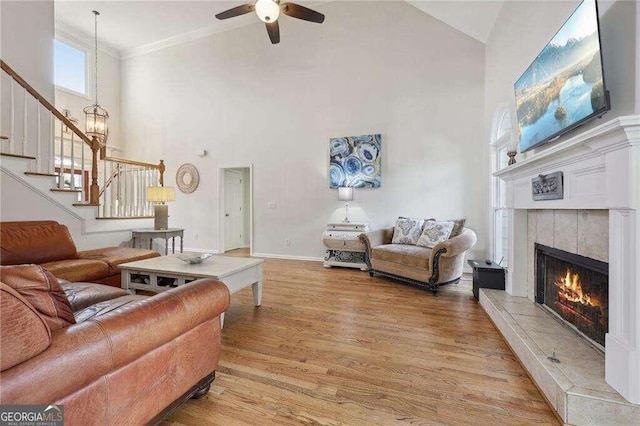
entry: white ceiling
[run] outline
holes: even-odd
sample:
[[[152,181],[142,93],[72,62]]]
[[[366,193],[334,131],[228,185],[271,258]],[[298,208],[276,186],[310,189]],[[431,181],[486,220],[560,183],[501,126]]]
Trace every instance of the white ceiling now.
[[[204,1],[178,0],[104,0],[100,1],[70,0],[55,0],[56,24],[61,31],[76,34],[93,35],[94,29],[92,10],[98,10],[101,14],[98,22],[100,43],[126,57],[151,45],[171,39],[225,31],[242,26],[259,22],[257,16],[250,14],[223,21],[216,20],[214,15],[227,9],[254,0],[236,1],[210,0]],[[454,0],[444,1],[424,0],[408,1],[418,9],[485,43],[488,37],[504,0],[463,1]],[[316,8],[322,12],[322,1],[293,0],[308,7]]]
[[[449,1],[432,1],[419,0],[415,1],[408,1],[408,3],[439,20],[480,41],[486,43],[503,4],[504,0]]]

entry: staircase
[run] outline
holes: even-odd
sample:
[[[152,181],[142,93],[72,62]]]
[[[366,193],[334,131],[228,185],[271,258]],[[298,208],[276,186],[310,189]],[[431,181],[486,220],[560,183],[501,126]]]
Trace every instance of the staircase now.
[[[22,197],[30,197],[34,193],[83,222],[82,232],[103,232],[123,227],[123,222],[119,221],[120,225],[97,225],[105,219],[135,219],[127,222],[126,228],[149,226],[148,219],[153,217],[153,204],[146,201],[146,189],[150,186],[162,186],[165,167],[161,159],[158,165],[106,156],[107,149],[95,138],[90,138],[79,129],[67,114],[61,113],[34,89],[7,64],[0,59],[1,72],[0,77],[0,150],[3,185],[3,202],[20,202]],[[23,192],[16,188],[29,189],[33,192]],[[8,186],[9,182],[16,185],[13,189]],[[32,212],[25,212],[27,219]],[[12,220],[16,218],[2,218],[2,220]]]

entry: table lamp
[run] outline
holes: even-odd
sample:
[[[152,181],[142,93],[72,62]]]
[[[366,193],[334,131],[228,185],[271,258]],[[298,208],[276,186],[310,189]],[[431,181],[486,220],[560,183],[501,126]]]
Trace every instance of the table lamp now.
[[[345,223],[349,223],[348,214],[348,203],[353,200],[354,194],[354,187],[338,187],[338,197],[339,201],[345,201],[345,219],[342,221]]]
[[[146,198],[147,202],[158,203],[154,207],[154,229],[159,230],[164,230],[168,229],[168,206],[164,203],[175,201],[175,192],[173,187],[156,186],[154,187],[147,187]]]

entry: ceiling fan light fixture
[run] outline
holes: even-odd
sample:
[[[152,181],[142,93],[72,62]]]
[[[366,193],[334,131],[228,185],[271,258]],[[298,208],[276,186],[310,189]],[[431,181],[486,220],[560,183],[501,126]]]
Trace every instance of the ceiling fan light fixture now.
[[[256,13],[261,20],[266,23],[274,22],[278,19],[280,11],[279,5],[273,0],[258,0],[255,5],[255,9]]]

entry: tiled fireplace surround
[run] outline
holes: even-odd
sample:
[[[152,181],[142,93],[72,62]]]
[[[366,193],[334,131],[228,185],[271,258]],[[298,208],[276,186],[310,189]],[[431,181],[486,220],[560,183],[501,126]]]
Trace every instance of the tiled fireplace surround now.
[[[638,424],[640,411],[640,116],[628,116],[614,119],[550,147],[495,174],[507,184],[507,207],[509,211],[509,255],[512,260],[508,270],[506,291],[481,289],[480,302],[545,396],[566,424]],[[609,262],[609,331],[607,335],[604,355],[535,304],[535,265],[534,242],[599,260]],[[557,171],[564,173],[564,197],[560,200],[532,201],[531,178]],[[559,363],[553,363],[547,358],[555,350]]]

